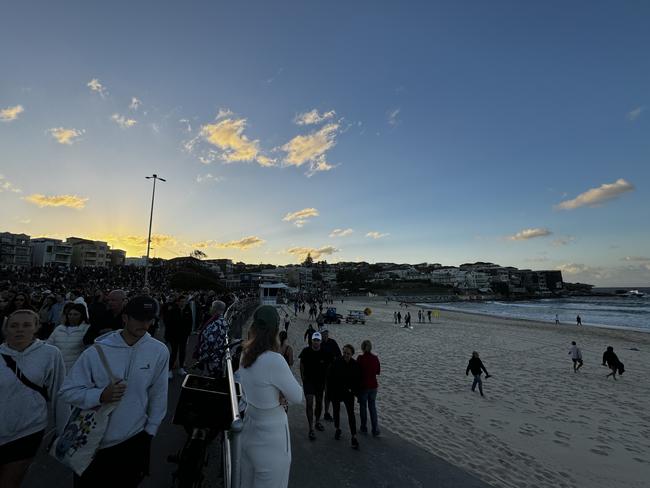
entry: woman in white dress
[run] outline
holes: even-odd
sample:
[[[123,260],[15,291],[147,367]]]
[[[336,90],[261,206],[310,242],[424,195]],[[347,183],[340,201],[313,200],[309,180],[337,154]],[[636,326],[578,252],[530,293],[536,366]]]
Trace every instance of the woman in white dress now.
[[[284,357],[278,353],[279,347],[278,335],[280,318],[275,308],[271,306],[262,306],[255,312],[248,339],[244,346],[239,372],[241,384],[246,397],[247,405],[242,434],[241,485],[250,488],[284,488],[288,486],[291,458],[290,436],[287,415],[281,404],[281,396],[290,404],[302,404],[303,394],[302,388],[293,375]]]

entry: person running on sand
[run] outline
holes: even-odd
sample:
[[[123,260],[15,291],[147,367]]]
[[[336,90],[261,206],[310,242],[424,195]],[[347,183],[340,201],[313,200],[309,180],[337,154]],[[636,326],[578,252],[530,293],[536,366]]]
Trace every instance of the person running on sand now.
[[[479,353],[477,351],[473,351],[472,356],[468,363],[466,370],[466,376],[471,371],[474,377],[474,380],[471,389],[473,393],[478,385],[480,396],[484,397],[482,386],[482,382],[481,375],[483,370],[486,375],[486,379],[490,377],[489,373],[483,364],[479,357]]]
[[[575,341],[572,341],[572,345],[568,353],[571,357],[573,362],[573,367],[575,373],[583,366],[582,354],[581,350],[577,346]]]
[[[608,346],[606,350],[603,355],[602,364],[604,366],[608,366],[611,371],[605,378],[612,376],[615,381],[616,379],[616,374],[622,375],[624,371],[624,367],[616,355],[612,346]]]

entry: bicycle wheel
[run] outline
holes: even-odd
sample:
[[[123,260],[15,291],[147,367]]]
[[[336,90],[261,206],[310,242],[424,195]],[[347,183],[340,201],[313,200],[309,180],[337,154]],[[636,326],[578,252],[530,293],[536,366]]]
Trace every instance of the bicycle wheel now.
[[[230,436],[228,431],[222,432],[221,448],[221,458],[222,474],[224,483],[223,488],[231,488],[231,477],[232,473],[231,466],[231,451]]]

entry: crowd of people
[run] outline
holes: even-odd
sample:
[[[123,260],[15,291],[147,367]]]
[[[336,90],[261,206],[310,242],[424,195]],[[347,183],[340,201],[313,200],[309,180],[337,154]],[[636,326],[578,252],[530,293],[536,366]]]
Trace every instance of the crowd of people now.
[[[0,331],[2,360],[0,364],[0,417],[0,487],[19,487],[43,440],[51,413],[55,423],[56,457],[75,471],[74,487],[95,486],[137,486],[147,472],[151,440],[166,414],[168,379],[185,374],[187,338],[195,331],[200,337],[192,362],[197,360],[208,374],[216,374],[221,368],[224,338],[228,331],[223,315],[228,304],[247,302],[248,293],[218,295],[212,291],[186,292],[170,290],[158,284],[154,290],[142,286],[142,269],[116,267],[84,269],[22,268],[0,270]],[[80,454],[68,463],[65,456],[88,450],[87,465],[79,466]],[[104,428],[93,449],[93,431]],[[167,345],[155,338],[159,324],[165,330],[159,334]],[[166,282],[162,273],[152,276]]]

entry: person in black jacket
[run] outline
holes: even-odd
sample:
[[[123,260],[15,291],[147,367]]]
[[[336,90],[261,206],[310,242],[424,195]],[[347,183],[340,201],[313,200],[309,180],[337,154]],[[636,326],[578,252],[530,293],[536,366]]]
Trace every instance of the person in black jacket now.
[[[624,371],[624,367],[616,355],[612,346],[608,346],[606,350],[603,355],[602,364],[604,366],[608,366],[611,371],[606,377],[612,376],[615,381],[617,372],[620,376]]]
[[[354,401],[360,390],[361,378],[361,370],[357,362],[353,357],[355,351],[353,345],[347,344],[343,347],[342,356],[335,359],[328,369],[327,382],[327,390],[332,403],[335,429],[335,440],[341,439],[340,418],[340,403],[343,402],[345,406],[347,414],[351,436],[351,447],[355,449],[359,449],[359,444],[357,439],[356,420],[354,409]]]
[[[471,370],[474,378],[471,389],[473,393],[478,385],[479,391],[482,397],[484,396],[482,386],[482,382],[481,375],[483,370],[486,375],[486,379],[490,377],[488,372],[479,357],[479,353],[477,351],[473,351],[471,359],[469,361],[466,371],[467,376]]]
[[[178,356],[178,369],[177,371],[180,376],[187,374],[184,368],[186,353],[186,347],[188,339],[191,334],[193,321],[191,307],[188,305],[185,297],[181,295],[176,297],[172,303],[167,304],[163,310],[163,318],[165,326],[165,339],[170,346],[169,375],[169,379],[173,379],[173,368]]]

